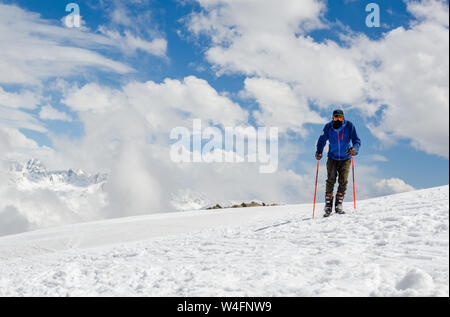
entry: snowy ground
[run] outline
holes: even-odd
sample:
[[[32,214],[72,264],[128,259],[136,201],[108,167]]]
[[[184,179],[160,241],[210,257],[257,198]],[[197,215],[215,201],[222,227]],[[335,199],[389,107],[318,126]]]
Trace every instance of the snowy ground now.
[[[367,200],[358,202],[358,211],[344,216],[334,215],[324,220],[320,213],[311,221],[312,205],[301,205],[185,212],[127,218],[48,229],[0,238],[0,296],[253,296],[449,296],[449,186],[435,188]],[[346,202],[345,207],[351,211],[354,203]],[[322,210],[323,205],[319,204],[316,210]]]

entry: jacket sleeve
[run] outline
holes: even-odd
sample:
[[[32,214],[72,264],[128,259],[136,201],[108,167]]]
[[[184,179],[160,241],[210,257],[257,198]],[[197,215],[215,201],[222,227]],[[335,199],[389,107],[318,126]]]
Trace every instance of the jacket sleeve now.
[[[317,145],[317,152],[322,153],[324,148],[326,144],[326,142],[329,138],[328,132],[329,128],[328,127],[328,123],[324,128],[321,134],[321,135],[318,140]]]
[[[361,141],[357,134],[356,130],[353,124],[352,123],[351,134],[352,145],[355,150],[356,150],[356,154],[358,154],[361,144]]]

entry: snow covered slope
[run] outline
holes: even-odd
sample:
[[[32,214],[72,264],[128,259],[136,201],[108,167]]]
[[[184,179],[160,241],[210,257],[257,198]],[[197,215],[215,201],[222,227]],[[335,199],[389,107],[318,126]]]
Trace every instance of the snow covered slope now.
[[[135,217],[80,224],[13,235],[0,238],[0,295],[113,296],[381,296],[449,296],[449,186],[435,188],[360,201],[356,213],[352,212],[353,202],[347,202],[345,206],[349,213],[343,216],[333,215],[325,220],[319,211],[315,220],[311,220],[312,205],[298,205],[184,212]],[[316,210],[323,210],[323,205],[319,204]]]

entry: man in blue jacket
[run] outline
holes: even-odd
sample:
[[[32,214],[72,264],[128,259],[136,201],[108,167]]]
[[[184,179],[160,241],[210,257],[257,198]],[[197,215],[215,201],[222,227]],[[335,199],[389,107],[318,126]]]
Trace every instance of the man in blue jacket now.
[[[320,160],[327,140],[329,141],[329,145],[327,165],[327,174],[325,200],[325,212],[324,217],[328,217],[332,211],[334,186],[336,182],[336,178],[338,178],[338,187],[336,196],[335,209],[336,213],[341,214],[345,214],[342,206],[347,186],[351,162],[351,157],[358,154],[361,143],[354,126],[350,121],[345,120],[344,112],[341,110],[335,110],[333,113],[333,120],[326,124],[317,143],[316,159]]]

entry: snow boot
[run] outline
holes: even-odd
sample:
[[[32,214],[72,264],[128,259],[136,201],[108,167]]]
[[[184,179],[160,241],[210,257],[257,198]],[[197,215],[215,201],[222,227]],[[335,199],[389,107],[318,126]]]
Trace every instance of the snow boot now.
[[[344,194],[340,193],[337,193],[336,195],[335,208],[335,212],[338,214],[345,214],[344,210],[343,209]]]
[[[324,211],[325,211],[324,217],[329,217],[332,211],[333,201],[334,198],[332,194],[330,195],[326,195],[325,198],[325,207]]]

